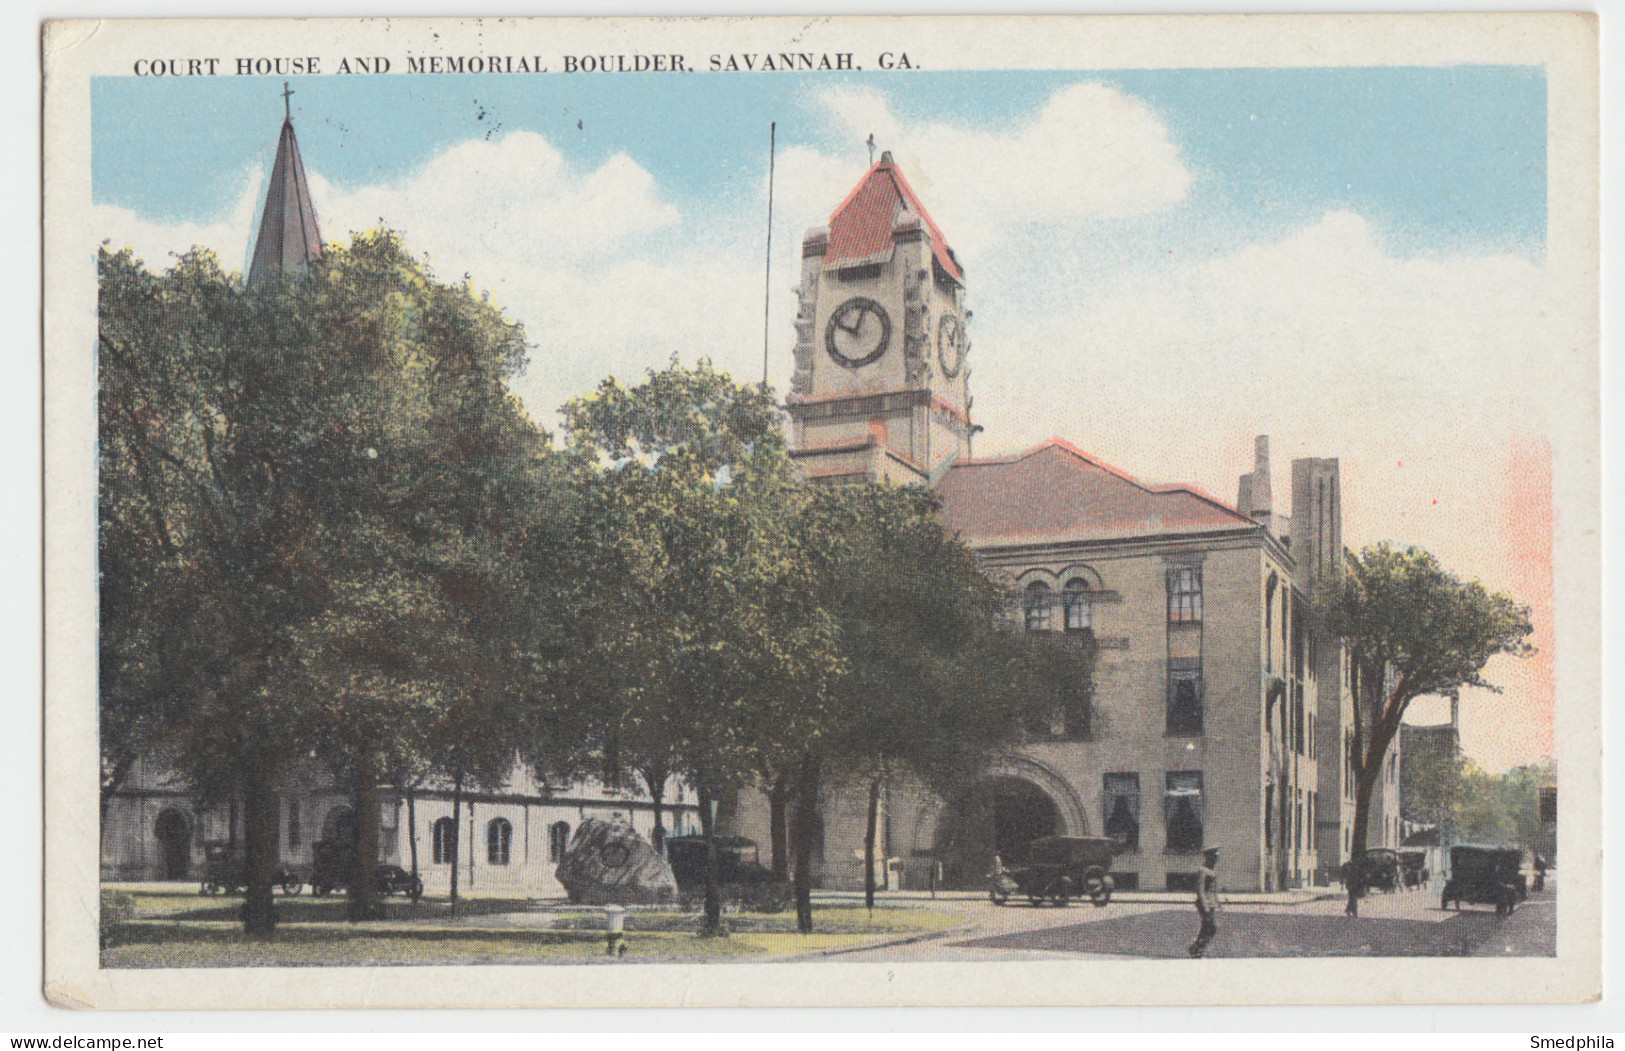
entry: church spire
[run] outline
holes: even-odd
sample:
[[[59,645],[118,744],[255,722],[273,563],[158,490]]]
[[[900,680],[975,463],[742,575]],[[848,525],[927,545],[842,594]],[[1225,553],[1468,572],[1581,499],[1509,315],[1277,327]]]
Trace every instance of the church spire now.
[[[284,85],[285,115],[262,215],[262,219],[251,262],[248,281],[250,287],[260,287],[286,276],[296,276],[321,253],[321,237],[291,119],[291,89]]]

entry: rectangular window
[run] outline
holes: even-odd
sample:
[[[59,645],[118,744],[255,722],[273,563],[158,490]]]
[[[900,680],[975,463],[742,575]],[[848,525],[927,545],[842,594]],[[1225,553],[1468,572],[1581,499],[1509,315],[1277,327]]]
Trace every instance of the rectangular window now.
[[[1169,622],[1198,623],[1202,620],[1203,604],[1201,565],[1170,567],[1167,572],[1168,608],[1168,618]]]
[[[1203,697],[1201,663],[1199,659],[1185,658],[1170,658],[1168,667],[1166,733],[1176,735],[1200,734],[1203,729]]]
[[[296,848],[301,845],[301,824],[300,805],[298,800],[290,800],[288,804],[288,829],[287,838],[288,846]]]
[[[876,263],[838,269],[837,273],[838,279],[843,282],[862,280],[871,280],[877,278],[881,275],[881,265]]]
[[[1107,835],[1115,841],[1120,853],[1138,852],[1140,819],[1140,786],[1138,773],[1105,773],[1103,777],[1103,827]]]
[[[1266,785],[1264,801],[1264,845],[1266,850],[1273,849],[1273,838],[1274,822],[1273,818],[1274,802],[1274,793],[1275,789],[1273,785]]]
[[[1199,852],[1203,845],[1203,796],[1202,773],[1198,771],[1166,773],[1165,805],[1166,849],[1168,853],[1186,854]]]
[[[1172,892],[1194,892],[1198,889],[1199,873],[1167,873],[1165,879],[1166,890]]]
[[[1117,891],[1135,891],[1139,889],[1139,873],[1135,871],[1115,871],[1110,874]]]

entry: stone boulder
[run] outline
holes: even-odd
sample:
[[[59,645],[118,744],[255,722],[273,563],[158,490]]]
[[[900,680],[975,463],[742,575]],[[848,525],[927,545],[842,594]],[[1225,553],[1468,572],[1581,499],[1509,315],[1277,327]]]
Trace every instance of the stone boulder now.
[[[597,905],[610,904],[654,904],[675,900],[677,888],[673,873],[666,860],[623,819],[603,820],[589,817],[578,827],[556,872],[572,903]]]

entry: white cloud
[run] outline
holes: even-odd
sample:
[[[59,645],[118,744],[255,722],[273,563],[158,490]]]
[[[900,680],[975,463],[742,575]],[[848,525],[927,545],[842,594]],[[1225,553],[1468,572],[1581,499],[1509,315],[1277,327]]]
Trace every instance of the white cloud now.
[[[263,174],[256,169],[243,172],[240,190],[227,215],[212,223],[164,223],[149,219],[130,209],[115,205],[99,204],[92,207],[94,229],[98,241],[105,240],[114,251],[128,247],[153,270],[163,270],[173,262],[173,256],[196,246],[214,250],[226,268],[246,267],[245,253],[251,247],[258,225],[263,197]]]
[[[884,94],[868,89],[831,89],[816,96],[840,136],[856,144],[872,133],[880,149],[890,150],[960,256],[982,255],[1029,223],[1131,218],[1164,209],[1183,201],[1193,179],[1161,120],[1140,100],[1101,83],[1079,83],[1056,92],[1035,116],[1004,131],[982,131],[940,121],[907,125],[894,114]],[[784,170],[791,174],[786,201],[812,215],[826,215],[857,179],[851,164],[800,150],[786,152]]]
[[[487,259],[500,264],[548,267],[624,252],[629,239],[675,226],[682,219],[676,207],[660,199],[652,175],[624,154],[616,154],[593,171],[579,171],[567,163],[557,149],[542,136],[521,130],[492,141],[468,140],[446,149],[403,180],[387,185],[340,191],[312,172],[310,181],[326,236],[378,226],[380,220],[401,232],[414,250],[451,261]]]

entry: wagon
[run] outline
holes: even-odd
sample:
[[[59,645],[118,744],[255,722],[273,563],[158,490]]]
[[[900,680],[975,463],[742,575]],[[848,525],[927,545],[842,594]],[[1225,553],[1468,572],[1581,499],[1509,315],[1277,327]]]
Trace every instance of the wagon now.
[[[1482,846],[1455,846],[1450,849],[1451,874],[1441,893],[1441,908],[1449,908],[1453,903],[1458,911],[1463,903],[1492,905],[1498,915],[1505,916],[1513,911],[1521,897],[1520,884],[1523,878],[1518,870],[1522,852]]]
[[[246,893],[248,882],[246,856],[242,848],[226,843],[210,843],[205,846],[205,867],[199,893],[207,895]],[[273,877],[273,885],[281,888],[286,895],[296,895],[301,892],[304,880],[288,868],[279,868]]]
[[[1115,884],[1107,871],[1117,843],[1110,838],[1048,836],[1031,841],[1028,864],[1005,868],[996,857],[994,871],[990,877],[989,898],[995,905],[1005,905],[1013,896],[1025,896],[1035,908],[1046,901],[1065,907],[1073,896],[1087,896],[1096,907],[1105,907],[1109,902]]]

